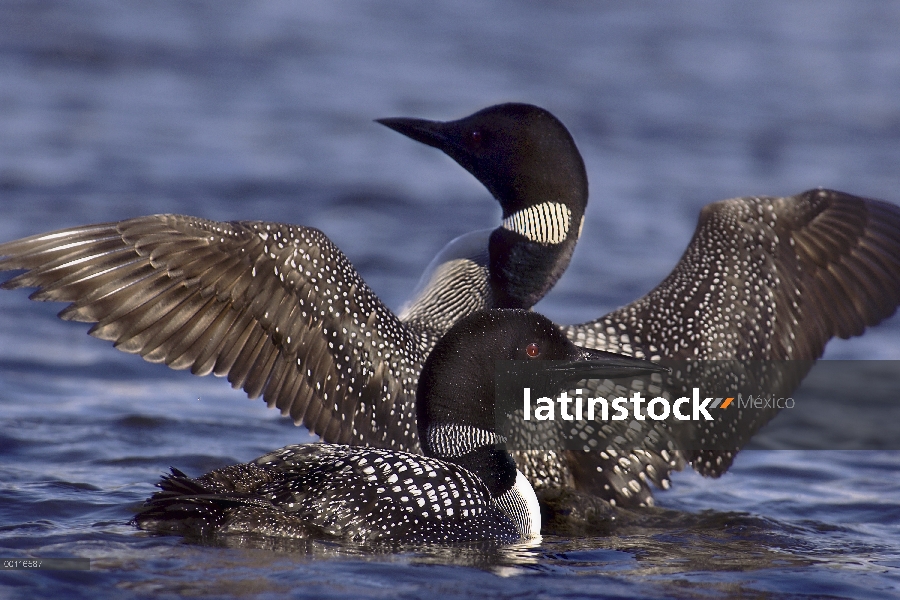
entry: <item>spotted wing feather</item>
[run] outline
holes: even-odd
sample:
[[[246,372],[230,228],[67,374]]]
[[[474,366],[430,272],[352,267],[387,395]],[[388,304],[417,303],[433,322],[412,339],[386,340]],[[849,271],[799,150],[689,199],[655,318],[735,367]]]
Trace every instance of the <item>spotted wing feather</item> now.
[[[200,375],[225,375],[235,388],[243,388],[251,398],[259,396],[328,441],[418,449],[414,402],[417,379],[424,357],[414,334],[376,297],[340,250],[318,229],[263,222],[216,222],[178,215],[158,215],[58,231],[0,245],[0,269],[27,271],[3,283],[4,288],[37,287],[32,299],[72,303],[59,315],[65,319],[95,323],[90,334],[113,342],[118,349]]]
[[[649,294],[597,320],[565,328],[568,336],[577,344],[649,358],[680,361],[732,361],[719,364],[707,362],[699,379],[688,375],[662,386],[672,398],[685,394],[688,380],[723,391],[762,390],[782,397],[791,394],[832,337],[851,337],[893,314],[900,300],[900,206],[819,188],[791,197],[736,198],[708,205],[702,211],[694,237],[673,272]],[[630,498],[614,491],[605,494],[629,504],[649,498],[648,481],[666,485],[666,474],[688,462],[705,475],[720,476],[731,464],[735,454],[778,410],[772,410],[732,410],[709,425],[688,423],[671,426],[651,421],[608,423],[606,432],[592,434],[599,447],[615,449],[617,455],[607,460],[585,450],[572,461],[589,489],[603,489],[617,465],[624,485],[636,493]],[[646,378],[633,382],[634,388],[648,390],[653,384]]]

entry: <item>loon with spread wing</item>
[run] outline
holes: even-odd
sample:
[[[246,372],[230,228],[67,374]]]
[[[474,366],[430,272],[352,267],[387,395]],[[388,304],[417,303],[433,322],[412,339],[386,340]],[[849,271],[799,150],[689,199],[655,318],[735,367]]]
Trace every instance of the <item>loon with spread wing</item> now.
[[[666,370],[651,362],[575,346],[547,317],[526,310],[494,310],[475,313],[457,322],[436,345],[425,362],[417,391],[417,427],[425,456],[397,450],[333,444],[294,445],[270,452],[250,463],[225,467],[193,479],[175,469],[158,484],[160,488],[134,519],[142,529],[201,538],[231,534],[257,534],[290,538],[335,537],[358,542],[445,543],[481,541],[509,543],[541,534],[541,512],[533,487],[517,468],[497,428],[496,414],[516,409],[518,403],[502,404],[507,395],[495,396],[495,361],[518,361],[531,367],[532,377],[524,381],[541,393],[552,393],[585,377],[613,378]]]
[[[517,195],[500,194],[504,220],[498,229],[472,232],[451,242],[430,265],[414,297],[398,317],[380,301],[345,256],[321,231],[310,227],[264,222],[216,222],[183,215],[156,215],[68,229],[0,244],[0,269],[27,271],[3,283],[4,288],[38,287],[31,299],[72,303],[59,314],[63,319],[95,323],[89,334],[113,342],[118,349],[200,375],[225,375],[235,388],[243,388],[251,398],[259,396],[329,442],[364,444],[419,451],[414,402],[418,375],[432,346],[455,321],[479,310],[491,308],[529,308],[553,286],[567,266],[575,246],[587,199],[586,190],[546,216],[544,224],[552,229],[552,239],[524,240],[513,229],[544,209]],[[480,113],[443,132],[444,148],[460,157],[481,143],[469,134],[473,124],[484,134],[484,148],[511,148],[550,143],[546,151],[535,153],[534,161],[556,148],[561,135],[575,148],[567,131],[552,115],[534,107],[520,106],[514,111],[501,107]],[[572,177],[584,182],[584,168],[576,151],[575,174],[559,172],[558,181],[541,184],[561,194]],[[383,120],[384,125],[412,134],[416,127],[405,120]],[[505,157],[507,173],[522,167],[512,155]],[[494,160],[502,168],[505,154],[493,152]]]

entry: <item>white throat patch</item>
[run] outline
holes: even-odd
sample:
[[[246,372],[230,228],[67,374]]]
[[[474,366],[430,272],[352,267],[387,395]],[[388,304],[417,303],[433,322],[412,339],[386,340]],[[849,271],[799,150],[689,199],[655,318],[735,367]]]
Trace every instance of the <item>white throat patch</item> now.
[[[429,426],[426,433],[432,451],[437,455],[443,457],[457,457],[468,453],[482,446],[504,443],[506,438],[490,431],[469,425],[449,424],[435,424]]]
[[[530,241],[546,245],[562,243],[566,238],[571,224],[571,210],[562,203],[552,202],[547,202],[520,210],[503,220],[502,224],[503,228],[513,231],[525,237]]]

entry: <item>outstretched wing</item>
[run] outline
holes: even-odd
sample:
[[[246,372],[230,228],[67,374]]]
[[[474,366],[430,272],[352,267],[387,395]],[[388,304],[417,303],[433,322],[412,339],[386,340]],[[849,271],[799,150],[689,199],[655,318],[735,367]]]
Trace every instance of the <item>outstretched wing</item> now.
[[[327,440],[336,443],[359,443],[416,450],[418,446],[414,405],[416,384],[424,357],[415,334],[381,303],[343,254],[322,232],[311,228],[263,222],[216,222],[178,215],[155,215],[118,222],[73,228],[0,244],[0,270],[26,270],[3,284],[3,288],[38,287],[31,299],[72,303],[60,313],[60,318],[95,323],[90,334],[113,342],[118,349],[200,375],[225,375],[235,388],[243,388],[251,398],[262,395],[268,403]]]
[[[736,198],[708,205],[703,209],[692,241],[672,273],[648,295],[593,322],[568,327],[570,338],[598,348],[626,351],[669,359],[744,360],[816,360],[831,337],[851,337],[894,313],[900,298],[900,207],[829,190],[811,190],[793,197]]]
[[[900,300],[900,206],[819,188],[791,197],[735,198],[704,207],[692,241],[672,273],[648,295],[597,320],[564,328],[575,344],[665,361],[729,361],[698,366],[704,386],[719,381],[719,391],[761,390],[783,396],[790,395],[832,336],[851,337],[893,314]],[[610,494],[627,503],[649,497],[646,480],[666,485],[665,475],[688,461],[704,475],[719,476],[731,465],[734,455],[777,411],[732,410],[707,424],[662,425],[653,421],[612,422],[591,428],[596,447],[606,450],[607,459],[585,444],[574,462],[587,488],[600,491],[614,479]],[[667,383],[640,380],[635,386],[644,390],[665,388],[675,398],[699,381],[686,374]],[[630,496],[621,494],[622,486],[634,493]]]

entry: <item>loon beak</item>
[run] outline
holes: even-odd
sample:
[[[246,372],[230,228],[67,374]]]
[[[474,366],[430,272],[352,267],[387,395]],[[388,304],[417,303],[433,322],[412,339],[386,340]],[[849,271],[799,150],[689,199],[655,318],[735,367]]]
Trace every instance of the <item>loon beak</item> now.
[[[614,353],[579,347],[581,355],[578,359],[570,361],[562,361],[547,368],[553,376],[554,380],[570,383],[586,379],[610,379],[643,375],[654,373],[668,373],[672,370],[662,365],[648,361]]]
[[[375,121],[416,141],[443,150],[452,144],[446,134],[446,124],[442,122],[411,118],[383,118]]]

